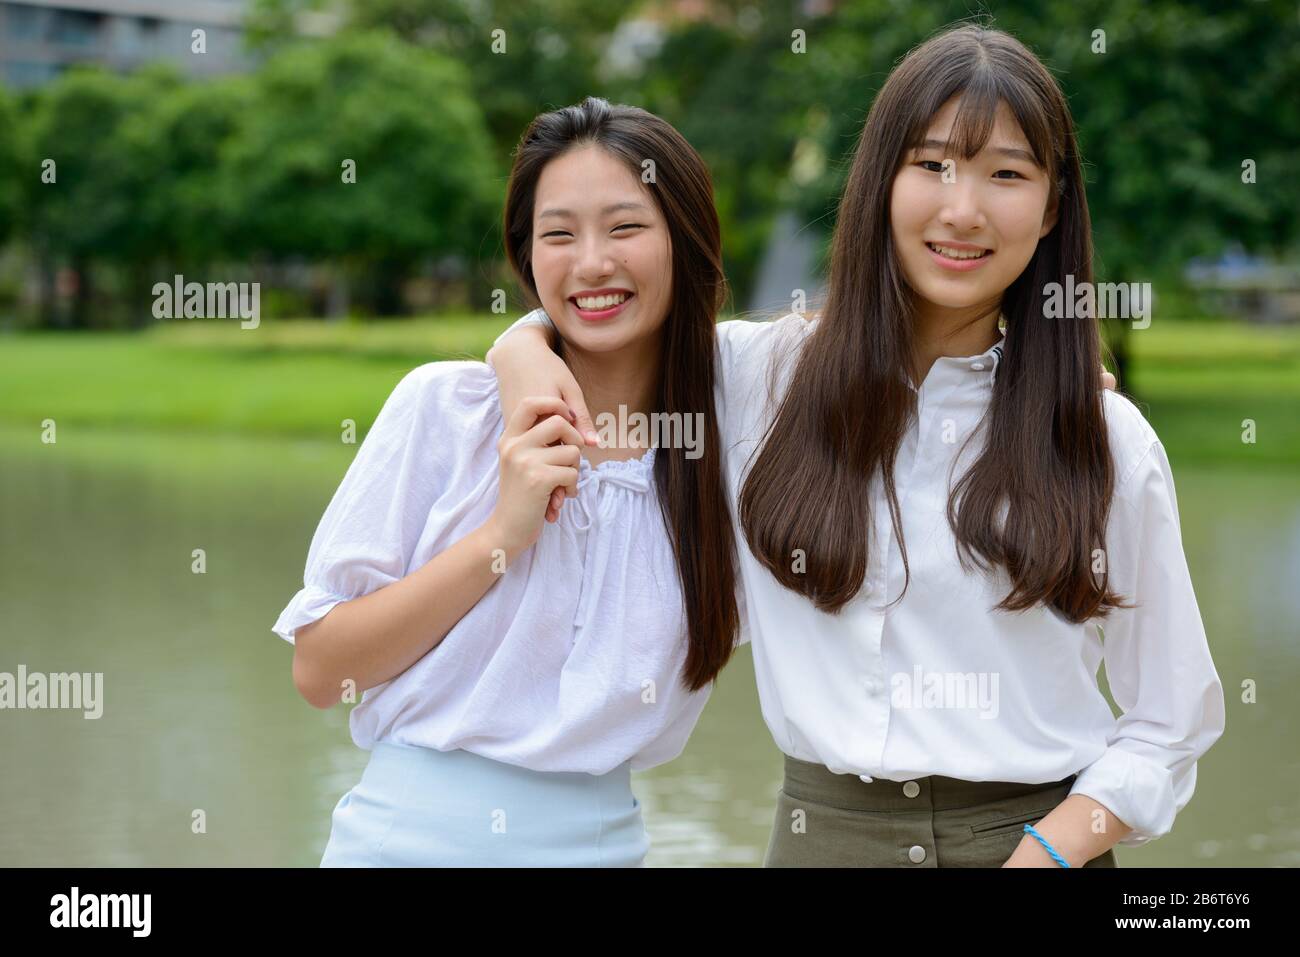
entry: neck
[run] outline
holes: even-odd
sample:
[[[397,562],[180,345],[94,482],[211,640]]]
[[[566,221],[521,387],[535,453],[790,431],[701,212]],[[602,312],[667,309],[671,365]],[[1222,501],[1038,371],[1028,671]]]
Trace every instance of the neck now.
[[[646,340],[640,340],[616,351],[592,353],[579,350],[565,344],[563,356],[579,385],[597,430],[601,430],[603,415],[608,414],[616,422],[620,421],[619,407],[624,406],[627,414],[640,413],[648,416],[654,409],[658,381],[660,373],[660,337],[656,335]]]
[[[980,354],[997,343],[1001,335],[998,329],[998,320],[1001,306],[1000,302],[959,309],[936,306],[929,303],[917,303],[914,317],[914,343],[915,351],[914,382],[921,383],[938,357],[963,357]]]

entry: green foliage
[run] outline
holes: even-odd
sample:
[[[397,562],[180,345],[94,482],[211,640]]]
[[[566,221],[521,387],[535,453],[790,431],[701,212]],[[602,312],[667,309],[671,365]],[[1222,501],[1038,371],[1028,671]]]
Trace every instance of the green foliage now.
[[[180,84],[142,104],[123,121],[121,136],[123,147],[132,157],[138,187],[133,195],[133,208],[149,241],[142,253],[152,258],[168,258],[177,268],[208,263],[240,254],[232,234],[249,208],[237,191],[230,190],[226,170],[232,145],[242,134],[246,118],[258,108],[254,79],[233,76],[199,84]]]
[[[123,133],[129,117],[176,89],[177,81],[164,71],[147,71],[127,77],[91,69],[76,69],[64,74],[37,97],[30,121],[30,152],[38,164],[53,161],[54,182],[43,182],[39,165],[22,178],[26,222],[34,245],[47,253],[83,263],[99,260],[126,262],[148,246],[147,226],[137,213],[138,200],[149,184],[142,179],[137,155],[127,147]]]
[[[511,153],[527,123],[539,112],[576,102],[588,95],[603,95],[600,65],[614,29],[630,13],[627,5],[601,0],[356,0],[348,5],[351,24],[357,28],[383,27],[392,29],[406,41],[457,60],[466,68],[474,98],[485,118],[499,157]]]
[[[15,106],[4,90],[0,87],[0,245],[4,242],[14,227],[20,206],[20,179],[26,173],[23,145],[19,138],[25,131],[19,123]]]
[[[496,254],[495,223],[501,199],[501,181],[491,144],[462,66],[447,57],[403,43],[390,33],[371,31],[284,46],[255,74],[186,83],[172,70],[157,66],[126,77],[96,70],[72,70],[32,95],[30,110],[16,125],[9,100],[0,98],[0,233],[17,217],[46,273],[60,263],[73,264],[83,275],[77,315],[86,314],[96,264],[115,264],[128,279],[101,288],[126,288],[133,303],[148,275],[216,263],[302,260],[333,261],[338,269],[386,286],[389,296],[412,266],[426,257],[474,263],[482,253]],[[40,163],[53,160],[55,181],[42,183]]]
[[[1295,255],[1300,203],[1300,26],[1293,4],[1274,0],[1228,5],[1202,0],[1052,0],[1038,2],[855,0],[805,7],[782,0],[718,0],[703,9],[610,4],[602,0],[253,0],[248,37],[266,61],[249,76],[193,82],[156,68],[129,77],[75,70],[15,102],[0,92],[0,241],[17,237],[45,266],[109,264],[125,271],[208,263],[325,262],[354,279],[393,287],[418,261],[452,258],[479,282],[499,264],[498,218],[511,151],[533,115],[592,94],[644,106],[678,126],[713,169],[728,277],[743,308],[775,214],[790,204],[823,240],[830,234],[849,159],[875,94],[898,59],[939,28],[973,18],[1021,37],[1056,73],[1072,105],[1084,157],[1101,279],[1175,281],[1188,257],[1214,254],[1230,244]],[[661,42],[630,67],[609,60],[626,24],[637,18],[662,30]],[[290,27],[297,17],[326,10],[337,14],[343,29],[330,39],[300,39]],[[40,161],[58,162],[58,185],[40,183]],[[1256,163],[1257,183],[1242,183],[1242,162]],[[356,184],[343,183],[343,160],[356,163]],[[1105,31],[1106,52],[1094,51],[1097,30]]]
[[[464,68],[445,57],[407,45],[390,33],[347,34],[326,43],[307,42],[282,51],[256,76],[256,107],[245,112],[238,135],[229,143],[223,158],[223,188],[227,207],[239,210],[237,234],[241,248],[270,255],[410,261],[422,253],[476,257],[500,207],[499,176],[481,116],[469,91]],[[356,183],[344,182],[345,160],[355,164]]]

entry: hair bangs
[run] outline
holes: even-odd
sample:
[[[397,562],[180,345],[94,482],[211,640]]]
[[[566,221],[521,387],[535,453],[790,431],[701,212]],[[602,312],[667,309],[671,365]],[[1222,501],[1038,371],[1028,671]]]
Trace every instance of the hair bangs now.
[[[935,117],[945,104],[955,97],[959,99],[946,147],[948,154],[968,160],[977,155],[988,143],[996,126],[999,106],[1004,103],[1020,129],[1040,168],[1054,175],[1060,164],[1061,152],[1051,132],[1049,104],[1021,79],[986,59],[967,61],[955,67],[947,78],[949,82],[932,88],[928,96],[917,97],[913,100],[917,105],[905,142],[905,151],[920,149]]]

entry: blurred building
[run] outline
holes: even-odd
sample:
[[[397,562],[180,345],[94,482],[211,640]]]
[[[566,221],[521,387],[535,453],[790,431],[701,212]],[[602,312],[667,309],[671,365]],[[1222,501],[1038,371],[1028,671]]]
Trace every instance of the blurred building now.
[[[92,63],[125,73],[154,60],[171,62],[193,77],[242,71],[251,65],[243,44],[242,23],[247,0],[4,0],[0,0],[0,83],[15,90],[41,85],[74,64]],[[305,33],[324,33],[332,28],[332,16],[320,15],[305,17],[299,23]],[[206,53],[192,53],[194,30],[203,29]]]
[[[1249,254],[1238,244],[1233,244],[1216,259],[1195,258],[1184,268],[1184,276],[1191,287],[1201,293],[1211,308],[1223,314],[1240,317],[1248,321],[1267,324],[1300,323],[1300,263],[1278,261]]]

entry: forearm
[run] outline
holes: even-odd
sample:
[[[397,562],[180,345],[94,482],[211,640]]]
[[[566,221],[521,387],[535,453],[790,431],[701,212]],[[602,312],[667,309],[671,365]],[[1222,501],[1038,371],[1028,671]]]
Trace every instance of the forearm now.
[[[525,393],[521,387],[526,380],[526,373],[537,366],[538,357],[553,353],[547,329],[541,324],[531,324],[522,327],[504,337],[487,352],[486,360],[497,375],[500,404],[504,419],[508,420]]]
[[[1072,867],[1078,867],[1103,854],[1132,830],[1101,804],[1083,794],[1073,794],[1068,797],[1034,827]],[[1007,862],[1007,866],[1038,866],[1059,867],[1039,842],[1030,834],[1026,833],[1016,851]]]
[[[518,555],[518,550],[507,546],[491,521],[462,538],[406,577],[371,593],[335,606],[325,617],[298,630],[295,639],[294,680],[303,696],[316,707],[326,708],[340,700],[346,681],[357,694],[396,677],[434,648],[500,577],[499,572]]]

